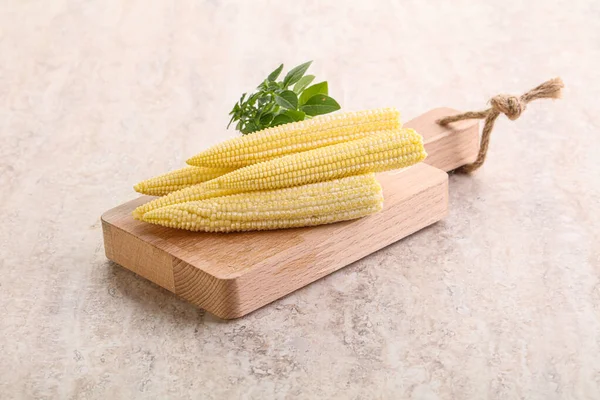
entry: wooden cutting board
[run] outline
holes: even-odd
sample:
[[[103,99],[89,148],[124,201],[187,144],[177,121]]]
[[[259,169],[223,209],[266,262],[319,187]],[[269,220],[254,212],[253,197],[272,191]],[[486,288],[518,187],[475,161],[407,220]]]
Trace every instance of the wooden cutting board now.
[[[440,126],[434,122],[440,117],[459,113],[454,109],[438,108],[404,124],[423,135],[428,156],[425,162],[406,169],[382,173],[377,176],[384,190],[384,208],[381,212],[361,219],[321,226],[272,231],[220,234],[196,233],[153,225],[134,220],[131,215],[134,208],[152,199],[146,195],[107,211],[102,218],[106,257],[221,318],[228,319],[240,317],[401,239],[443,218],[448,213],[448,178],[446,172],[473,161],[479,149],[479,129],[477,121],[463,121],[452,124],[452,128]]]

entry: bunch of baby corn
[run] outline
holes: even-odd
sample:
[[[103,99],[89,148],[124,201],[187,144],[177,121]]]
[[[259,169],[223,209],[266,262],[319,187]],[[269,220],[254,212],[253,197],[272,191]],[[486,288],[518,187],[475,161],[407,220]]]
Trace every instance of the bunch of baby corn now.
[[[321,116],[308,120],[278,126],[223,142],[187,160],[190,166],[144,181],[134,187],[139,193],[162,196],[137,208],[133,214],[136,219],[169,227],[206,232],[227,232],[276,229],[317,225],[359,218],[380,211],[383,205],[382,190],[373,173],[410,166],[421,161],[426,157],[421,136],[411,129],[401,129],[398,111],[387,108]]]

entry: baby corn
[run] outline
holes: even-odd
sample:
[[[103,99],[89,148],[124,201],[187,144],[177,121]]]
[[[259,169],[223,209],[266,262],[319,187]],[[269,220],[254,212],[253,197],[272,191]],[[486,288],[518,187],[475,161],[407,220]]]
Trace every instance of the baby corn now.
[[[162,207],[174,204],[200,200],[231,194],[263,190],[270,190],[327,181],[344,177],[407,167],[423,160],[426,156],[421,136],[411,129],[403,129],[372,133],[364,138],[281,157],[239,169],[209,181],[183,189],[143,205],[134,210],[134,217],[140,219],[147,212]]]
[[[194,166],[217,167],[241,167],[272,159],[277,157],[362,138],[375,131],[387,130],[400,128],[399,112],[391,107],[379,109],[340,113],[321,116],[307,120],[282,125],[225,141],[189,159],[187,163]]]
[[[266,230],[310,226],[330,223],[359,218],[376,212],[382,209],[383,199],[381,187],[372,173],[277,190],[251,192],[172,205],[150,211],[143,215],[143,221],[164,226],[194,231],[215,232],[229,232],[255,230]]]

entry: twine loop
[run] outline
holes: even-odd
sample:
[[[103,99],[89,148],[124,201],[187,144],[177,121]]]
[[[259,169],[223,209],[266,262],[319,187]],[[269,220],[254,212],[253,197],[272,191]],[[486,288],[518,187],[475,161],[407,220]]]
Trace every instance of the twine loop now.
[[[469,119],[485,119],[478,156],[475,162],[463,166],[457,169],[455,172],[470,173],[482,166],[485,160],[489,144],[491,134],[496,118],[501,114],[506,115],[510,120],[514,120],[518,119],[526,108],[528,103],[535,99],[546,98],[556,99],[561,97],[561,89],[565,86],[560,78],[554,78],[538,86],[519,97],[511,95],[497,95],[490,99],[490,108],[480,111],[473,111],[443,118],[437,121],[437,123],[444,126],[454,122]]]

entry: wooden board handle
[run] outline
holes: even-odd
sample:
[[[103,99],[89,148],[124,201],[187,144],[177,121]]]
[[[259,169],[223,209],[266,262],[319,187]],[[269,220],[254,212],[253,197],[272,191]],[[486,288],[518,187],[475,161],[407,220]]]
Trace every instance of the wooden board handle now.
[[[440,126],[436,121],[443,117],[460,113],[459,111],[449,108],[436,108],[411,120],[404,124],[405,127],[414,129],[423,136],[425,146],[428,156],[424,162],[447,172],[451,171],[461,166],[474,162],[477,157],[479,149],[479,122],[476,120],[467,120],[459,121],[447,126]]]

